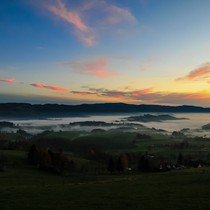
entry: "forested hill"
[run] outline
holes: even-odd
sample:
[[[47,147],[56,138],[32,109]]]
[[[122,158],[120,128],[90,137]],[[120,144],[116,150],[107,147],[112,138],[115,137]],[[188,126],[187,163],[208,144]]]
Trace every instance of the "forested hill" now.
[[[206,108],[195,106],[190,106],[186,105],[180,106],[173,106],[151,105],[145,105],[143,104],[139,105],[120,103],[108,103],[92,104],[70,105],[48,104],[34,104],[34,105],[26,103],[0,103],[0,116],[3,117],[29,117],[27,118],[34,117],[60,117],[85,114],[96,113],[94,114],[120,113],[143,112],[165,112],[184,113],[182,112],[191,113],[201,113],[210,112],[210,108]]]

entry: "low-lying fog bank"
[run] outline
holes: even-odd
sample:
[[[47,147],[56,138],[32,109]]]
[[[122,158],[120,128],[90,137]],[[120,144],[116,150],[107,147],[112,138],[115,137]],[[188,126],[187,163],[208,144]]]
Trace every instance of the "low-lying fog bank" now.
[[[210,114],[198,114],[194,113],[178,114],[147,114],[149,113],[142,114],[136,113],[132,115],[98,115],[82,117],[60,118],[54,118],[34,120],[30,119],[26,120],[9,120],[10,124],[7,121],[7,119],[0,121],[0,132],[16,132],[21,129],[31,134],[37,134],[47,130],[57,131],[61,131],[82,130],[90,132],[98,129],[106,131],[115,129],[123,131],[136,132],[136,131],[146,133],[154,133],[171,134],[175,131],[182,133],[187,136],[195,136],[210,137],[210,131],[207,124],[210,122]]]

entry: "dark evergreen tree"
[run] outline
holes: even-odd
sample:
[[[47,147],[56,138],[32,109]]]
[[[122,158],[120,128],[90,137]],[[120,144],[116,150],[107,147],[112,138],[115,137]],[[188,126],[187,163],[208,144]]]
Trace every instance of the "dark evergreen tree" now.
[[[180,152],[177,159],[177,163],[180,165],[183,165],[184,161],[184,158],[181,152]]]
[[[138,170],[141,171],[148,171],[148,160],[146,155],[142,155],[139,160],[138,165]]]
[[[108,164],[108,168],[107,168],[109,172],[114,172],[115,170],[115,164],[113,159],[112,156],[109,160]]]
[[[121,156],[120,156],[117,161],[117,165],[116,168],[117,166],[117,171],[121,172],[122,171],[124,170],[123,162]]]
[[[37,165],[39,163],[38,152],[38,151],[35,144],[33,144],[30,149],[28,155],[28,160],[29,164],[33,165]]]

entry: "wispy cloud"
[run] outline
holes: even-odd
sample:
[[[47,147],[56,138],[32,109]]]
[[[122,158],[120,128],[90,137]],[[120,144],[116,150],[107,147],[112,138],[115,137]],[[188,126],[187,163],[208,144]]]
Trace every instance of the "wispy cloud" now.
[[[114,5],[110,5],[106,3],[105,10],[107,13],[107,15],[104,20],[107,22],[105,23],[112,24],[117,24],[121,22],[125,22],[123,21],[134,23],[136,22],[136,18],[134,16],[128,9],[119,7],[119,6]]]
[[[61,1],[63,0],[57,0],[57,5],[49,5],[49,7],[48,7],[52,13],[53,12],[56,15],[63,19],[72,24],[78,29],[82,31],[87,31],[88,29],[88,28],[85,23],[81,20],[80,14],[76,11],[71,10]]]
[[[47,6],[48,9],[55,15],[61,19],[64,20],[75,27],[76,31],[76,34],[81,41],[87,46],[89,47],[93,45],[95,40],[95,37],[93,29],[90,28],[82,19],[82,17],[80,11],[72,8],[70,8],[61,0],[56,0],[54,4],[50,3]]]
[[[209,107],[210,101],[209,94],[207,93],[197,92],[199,93],[153,93],[153,95],[144,95],[137,97],[134,98],[130,100],[121,98],[115,98],[113,97],[111,98],[116,100],[106,100],[103,98],[95,98],[89,97],[78,99],[74,99],[67,97],[66,98],[54,96],[48,96],[29,94],[31,95],[12,94],[8,94],[0,93],[0,102],[2,103],[13,102],[20,102],[20,103],[24,101],[28,103],[59,103],[70,104],[68,103],[74,104],[102,102],[111,101],[126,102],[138,104],[152,104],[173,105],[181,105],[185,104],[196,105],[200,105],[204,106]]]
[[[152,93],[152,88],[148,88],[146,89],[134,91],[131,92],[131,96],[136,97],[141,96],[139,95],[144,95]]]
[[[83,12],[87,11],[92,12],[92,11],[100,13],[99,14],[99,19],[100,17],[99,23],[102,20],[107,23],[111,24],[115,24],[121,22],[128,21],[126,22],[136,23],[137,21],[135,17],[129,9],[119,6],[119,4],[115,4],[107,1],[108,0],[87,0],[89,1],[83,0],[81,5],[80,6],[80,11],[84,11]]]
[[[111,70],[108,69],[107,66],[109,62],[109,59],[106,57],[101,57],[94,60],[86,61],[80,61],[64,62],[61,64],[68,66],[69,66],[76,72],[93,76],[100,78],[108,78],[113,77],[119,75],[119,74],[117,71]]]
[[[30,85],[32,86],[41,88],[48,89],[58,91],[68,92],[69,90],[65,88],[56,86],[46,85],[39,83],[34,83]]]
[[[54,1],[47,1],[47,9],[54,15],[60,19],[66,22],[70,25],[74,27],[76,37],[83,43],[88,47],[92,46],[96,43],[97,37],[100,33],[102,36],[105,28],[110,34],[114,31],[110,30],[110,26],[115,25],[115,31],[118,31],[116,27],[121,23],[136,23],[137,21],[134,15],[127,9],[106,1],[104,0],[87,0],[89,1],[84,0],[76,2],[70,2],[62,0],[56,0]],[[123,25],[125,28],[125,24],[121,24],[121,28]],[[101,31],[102,27],[104,29]]]
[[[176,81],[196,81],[205,79],[209,79],[210,77],[210,63],[207,63],[198,68],[192,71],[187,75],[183,77],[177,78]]]
[[[117,98],[124,98],[128,96],[128,94],[126,92],[113,90],[108,90],[101,92],[102,97],[103,96]]]
[[[12,83],[15,82],[16,79],[14,78],[11,78],[7,79],[0,79],[1,83],[2,82]]]
[[[103,88],[87,88],[89,91],[97,93],[97,96],[102,97],[106,97],[116,99],[120,101],[136,103],[155,104],[169,104],[173,105],[178,104],[191,104],[198,105],[198,101],[202,101],[203,104],[207,103],[207,100],[209,104],[209,97],[207,92],[185,93],[180,93],[161,91],[163,92],[157,91],[156,92],[153,88],[141,89],[142,90],[129,91],[111,90]]]
[[[71,91],[70,93],[77,95],[82,95],[83,96],[90,95],[94,95],[98,94],[94,92],[82,91]]]
[[[145,96],[151,94],[151,95],[155,93],[152,90],[152,88],[145,89],[132,91],[125,91],[115,90],[111,90],[103,88],[88,88],[89,91],[97,93],[98,96],[109,97],[129,99],[137,99],[138,97]]]

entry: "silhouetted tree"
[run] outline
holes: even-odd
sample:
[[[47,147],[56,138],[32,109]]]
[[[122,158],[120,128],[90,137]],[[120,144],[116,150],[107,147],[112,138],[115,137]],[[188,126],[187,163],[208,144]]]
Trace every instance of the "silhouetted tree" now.
[[[122,154],[121,156],[120,154],[120,159],[121,159],[123,170],[127,169],[128,167],[128,156],[126,154]]]
[[[54,154],[54,158],[52,162],[53,166],[57,168],[60,173],[64,172],[63,171],[67,166],[68,160],[64,154],[63,153],[61,149],[60,152]]]
[[[118,157],[117,163],[116,167],[119,172],[124,170],[122,158],[120,157]]]
[[[108,171],[113,172],[115,171],[115,164],[113,159],[112,156],[109,160],[108,165],[108,169],[107,167]]]
[[[152,155],[149,155],[147,152],[146,154],[141,156],[138,164],[138,169],[141,171],[146,172],[150,172],[159,171],[160,165],[160,159]]]
[[[52,159],[50,155],[47,150],[40,150],[38,151],[39,155],[39,165],[40,169],[48,170],[49,171],[53,171],[52,168]]]
[[[180,152],[177,159],[177,163],[180,165],[183,165],[184,161],[184,158],[182,153]]]
[[[148,171],[148,161],[146,153],[145,155],[142,155],[139,160],[138,165],[138,170],[143,171]]]
[[[38,151],[35,144],[33,144],[30,149],[28,153],[28,160],[29,164],[33,165],[37,165],[39,162],[39,156]]]

